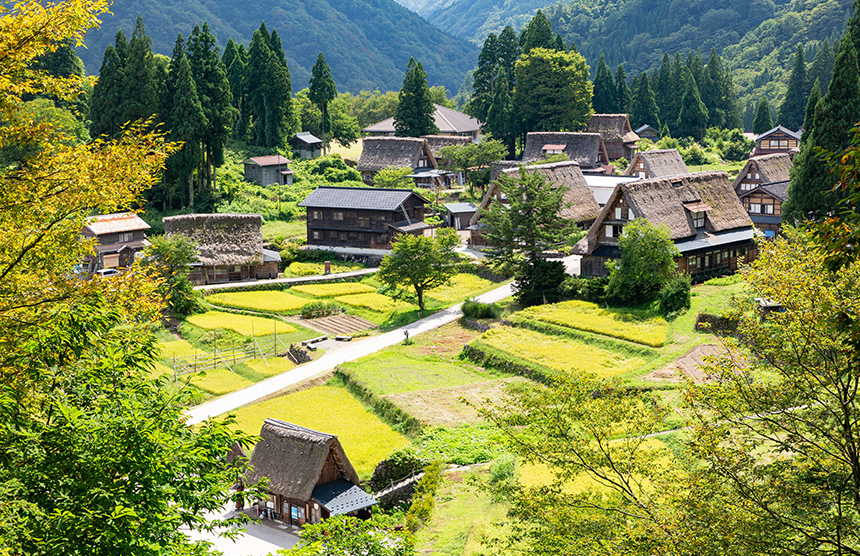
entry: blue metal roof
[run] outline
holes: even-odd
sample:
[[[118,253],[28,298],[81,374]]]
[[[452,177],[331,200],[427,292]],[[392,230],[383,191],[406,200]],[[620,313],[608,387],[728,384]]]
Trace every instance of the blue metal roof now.
[[[686,241],[676,242],[675,245],[680,253],[689,253],[694,251],[710,249],[722,246],[727,246],[734,243],[748,242],[753,240],[755,233],[754,228],[747,228],[739,230],[726,232],[717,234],[705,233],[699,234],[696,238]]]
[[[340,515],[377,505],[377,501],[359,487],[348,481],[341,479],[314,487],[312,498],[317,501],[332,515]]]
[[[450,212],[454,213],[458,213],[477,212],[477,208],[474,204],[470,202],[464,203],[445,203],[443,206]]]

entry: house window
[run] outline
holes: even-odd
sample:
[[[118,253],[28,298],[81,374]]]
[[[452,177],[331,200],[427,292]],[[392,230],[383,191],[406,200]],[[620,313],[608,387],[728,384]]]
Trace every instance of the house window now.
[[[369,228],[370,226],[370,218],[365,216],[366,217],[358,217],[357,222],[357,226],[360,228]]]
[[[719,264],[721,261],[721,254],[720,252],[716,252],[714,256],[714,260],[715,264]]]
[[[418,167],[421,168],[427,167],[428,165],[428,160],[426,159],[419,159],[418,163]]]
[[[616,207],[615,210],[615,219],[617,220],[621,220],[622,218],[622,208]]]
[[[335,211],[333,214],[333,220],[336,221],[343,221],[344,219],[344,215],[343,211]]]
[[[758,214],[762,212],[761,209],[761,204],[757,203],[751,203],[749,207],[749,213],[754,214]]]
[[[317,210],[313,210],[312,213],[312,219],[319,220],[323,219],[322,212],[323,211]]]
[[[329,231],[329,239],[337,239],[338,234],[337,233],[336,231]]]
[[[763,204],[762,207],[762,212],[765,214],[770,214],[772,215],[774,211],[774,206],[771,204]]]
[[[312,238],[315,240],[320,240],[322,239],[321,235],[322,236],[321,232],[314,230],[316,231],[312,231]]]
[[[749,191],[755,188],[756,184],[752,183],[742,183],[740,188],[744,191]]]
[[[125,232],[123,233],[119,233],[118,236],[118,243],[124,243],[131,242],[133,237],[133,233],[131,232]]]
[[[688,267],[691,268],[696,268],[698,264],[698,257],[694,256],[693,256],[689,258],[688,263]]]
[[[695,228],[701,228],[705,226],[705,212],[693,212],[692,217],[693,223]]]
[[[611,238],[615,236],[613,236],[614,227],[611,225],[606,225],[605,228],[605,235],[607,238]]]
[[[706,268],[710,266],[710,255],[705,255],[704,258],[703,268]]]
[[[628,209],[627,214],[627,218],[628,220],[632,220],[635,219],[635,216],[632,209]]]

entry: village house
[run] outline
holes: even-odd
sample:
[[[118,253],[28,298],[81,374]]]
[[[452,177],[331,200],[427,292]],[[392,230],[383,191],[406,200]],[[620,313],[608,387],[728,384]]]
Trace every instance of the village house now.
[[[249,158],[243,161],[244,169],[244,177],[246,181],[254,182],[263,185],[292,185],[294,172],[289,168],[290,160],[280,155],[271,155]]]
[[[432,227],[424,222],[424,205],[429,201],[409,189],[340,187],[322,185],[297,205],[307,209],[307,241],[309,246],[344,253],[360,254],[366,250],[390,250],[392,242],[400,232],[419,236]]]
[[[555,163],[542,164],[506,169],[501,172],[501,177],[518,178],[521,171],[540,174],[557,187],[567,186],[563,200],[566,206],[562,209],[561,216],[583,227],[588,227],[600,213],[600,207],[594,197],[579,166],[574,162],[559,162]],[[470,243],[476,246],[489,245],[483,236],[484,226],[480,221],[481,217],[480,210],[487,210],[493,201],[508,204],[499,187],[499,180],[490,183],[479,207],[479,211],[475,213],[470,222]]]
[[[801,133],[792,131],[781,126],[777,125],[776,127],[761,134],[755,137],[755,147],[749,157],[757,157],[770,154],[779,153],[788,153],[795,152],[799,147]]]
[[[705,172],[641,180],[619,184],[584,238],[574,246],[573,253],[581,256],[581,274],[585,276],[607,276],[609,272],[607,261],[620,259],[618,240],[628,222],[636,218],[644,218],[653,225],[665,225],[680,254],[677,260],[678,270],[689,274],[695,279],[736,270],[740,262],[749,261],[755,256],[754,229],[751,220],[731,186],[725,172]]]
[[[269,496],[258,503],[260,508],[270,511],[273,518],[294,526],[301,526],[307,523],[318,523],[332,516],[343,515],[367,518],[371,517],[371,508],[378,502],[358,486],[360,481],[337,436],[312,430],[276,419],[269,418],[264,421],[260,434],[261,439],[256,445],[250,459],[250,468],[246,476],[247,483],[254,484],[265,478],[269,481],[266,490]]]
[[[610,159],[600,134],[594,133],[553,132],[529,132],[526,137],[526,142],[521,163],[529,164],[541,161],[552,155],[565,154],[569,160],[576,163],[583,173],[612,173],[613,169],[609,164]]]
[[[136,255],[150,244],[146,238],[146,230],[150,229],[149,225],[133,212],[126,212],[93,216],[89,218],[81,233],[85,239],[96,239],[97,243],[93,254],[85,258],[82,264],[82,270],[90,273],[109,268],[128,268],[133,264]]]
[[[634,130],[634,131],[639,137],[643,139],[647,139],[653,142],[659,141],[660,135],[660,130],[657,129],[649,125],[645,124]]]
[[[732,184],[738,195],[752,190],[764,184],[785,181],[790,179],[790,171],[792,164],[790,156],[784,152],[756,157],[749,159]]]
[[[456,230],[463,230],[468,228],[471,220],[477,212],[477,207],[471,202],[463,203],[447,203],[443,205],[446,211],[446,220],[448,225]]]
[[[472,137],[466,136],[442,135],[426,135],[420,137],[427,141],[429,148],[437,162],[437,166],[444,166],[446,161],[440,160],[440,150],[445,147],[454,146],[458,146],[463,147],[473,143]],[[464,177],[462,172],[457,172],[455,180],[458,185],[464,185]],[[451,186],[451,179],[454,175],[452,174],[446,178],[445,183]]]
[[[600,133],[610,160],[614,160],[622,158],[630,160],[636,152],[639,136],[632,129],[627,114],[592,114],[589,121],[585,126],[584,133]]]
[[[681,175],[690,173],[682,157],[677,149],[663,149],[638,152],[634,157],[631,163],[623,173],[624,176],[636,176],[643,179],[647,179],[675,175]]]
[[[280,254],[275,251],[263,249],[262,218],[261,214],[245,214],[223,213],[221,214],[190,214],[167,217],[163,219],[165,232],[168,237],[178,234],[189,238],[196,246],[198,261],[193,263],[189,279],[194,285],[200,285],[247,280],[277,278],[281,259]]]
[[[748,213],[754,224],[768,238],[773,238],[781,233],[781,205],[788,200],[788,180],[759,185],[754,189],[740,193],[740,198],[744,208]]]
[[[479,140],[481,131],[481,122],[471,116],[450,108],[438,104],[434,104],[433,118],[440,135],[463,136],[469,137],[473,140]],[[371,137],[386,136],[395,136],[396,132],[393,116],[362,129],[362,132]]]
[[[362,152],[358,162],[357,169],[361,173],[363,182],[372,186],[377,172],[388,167],[412,169],[412,173],[408,177],[413,178],[415,185],[421,187],[447,187],[450,183],[451,174],[437,169],[437,162],[426,139],[422,138],[390,137],[365,137],[363,141]]]
[[[290,144],[299,157],[306,159],[318,158],[322,153],[323,141],[316,137],[309,132],[305,131],[298,133],[290,139]]]

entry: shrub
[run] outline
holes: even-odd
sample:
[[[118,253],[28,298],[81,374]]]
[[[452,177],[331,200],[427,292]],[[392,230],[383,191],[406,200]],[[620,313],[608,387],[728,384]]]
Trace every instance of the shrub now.
[[[463,302],[462,310],[465,316],[472,319],[493,318],[498,318],[501,313],[501,309],[498,305],[483,303],[471,299]]]
[[[681,152],[682,158],[687,165],[702,165],[710,163],[703,148],[699,145],[694,143],[689,147]]]
[[[661,311],[665,314],[669,314],[686,310],[690,308],[691,300],[691,279],[689,275],[685,274],[677,274],[666,281],[658,293],[658,298]]]
[[[309,319],[341,314],[343,311],[342,307],[336,303],[321,301],[316,301],[303,306],[300,314],[302,319]]]
[[[513,455],[506,453],[493,460],[489,469],[490,477],[490,482],[494,484],[500,484],[514,478],[515,469],[515,459]]]
[[[370,480],[370,485],[373,490],[378,491],[388,486],[393,482],[397,482],[417,473],[429,463],[419,456],[414,448],[407,446],[393,452],[384,460],[377,465]]]
[[[441,483],[443,466],[441,462],[434,462],[425,467],[423,478],[416,485],[412,503],[405,517],[405,524],[407,528],[414,533],[421,525],[429,520],[435,503],[435,495]]]
[[[564,265],[561,261],[551,261],[539,259],[520,266],[520,274],[516,277],[514,297],[518,303],[526,307],[536,305],[560,301],[560,287],[566,276]]]
[[[575,276],[567,276],[560,287],[560,294],[563,299],[568,300],[572,299],[585,301],[593,303],[601,303],[605,301],[606,288],[609,281],[607,277],[599,277],[591,278]]]
[[[743,282],[743,275],[739,274],[732,274],[734,275],[725,276],[714,278],[709,279],[704,282],[705,285],[714,286],[726,286],[735,284]]]

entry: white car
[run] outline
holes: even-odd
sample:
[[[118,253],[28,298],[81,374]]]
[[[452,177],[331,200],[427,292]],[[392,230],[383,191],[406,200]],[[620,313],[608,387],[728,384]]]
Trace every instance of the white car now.
[[[100,277],[107,277],[116,276],[122,273],[118,269],[114,268],[105,268],[107,269],[102,269],[95,272],[94,275]]]

